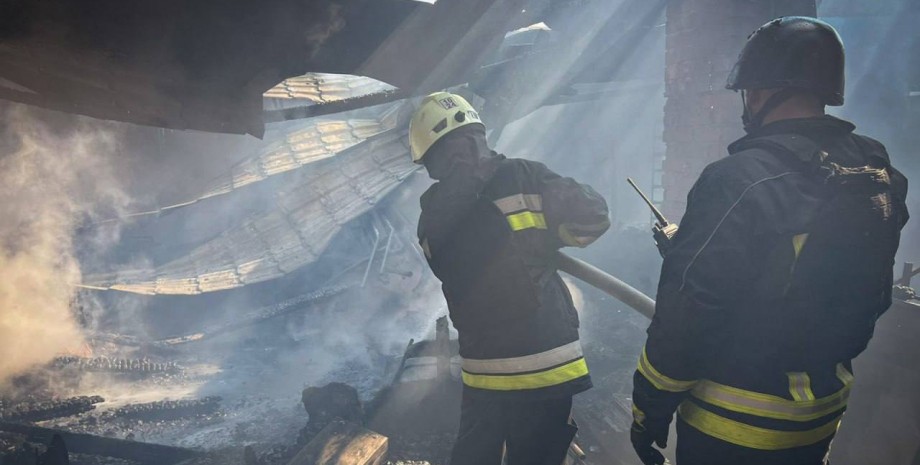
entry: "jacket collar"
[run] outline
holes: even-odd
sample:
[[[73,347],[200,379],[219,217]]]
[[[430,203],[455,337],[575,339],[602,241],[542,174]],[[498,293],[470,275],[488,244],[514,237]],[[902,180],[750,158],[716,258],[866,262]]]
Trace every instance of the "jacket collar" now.
[[[766,125],[728,145],[729,154],[733,154],[743,150],[747,142],[755,138],[783,134],[798,134],[806,137],[822,139],[846,136],[855,130],[855,125],[847,121],[828,115],[824,115],[819,117],[791,119],[776,121]]]

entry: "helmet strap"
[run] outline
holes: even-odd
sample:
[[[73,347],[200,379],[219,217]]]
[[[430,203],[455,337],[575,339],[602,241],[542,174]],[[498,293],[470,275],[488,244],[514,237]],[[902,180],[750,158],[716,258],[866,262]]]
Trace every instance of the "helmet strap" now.
[[[744,89],[741,93],[744,107],[744,111],[742,117],[745,132],[750,133],[762,127],[765,119],[771,112],[800,92],[800,89],[791,88],[785,88],[774,94],[768,99],[756,114],[752,113],[745,98],[746,93]]]

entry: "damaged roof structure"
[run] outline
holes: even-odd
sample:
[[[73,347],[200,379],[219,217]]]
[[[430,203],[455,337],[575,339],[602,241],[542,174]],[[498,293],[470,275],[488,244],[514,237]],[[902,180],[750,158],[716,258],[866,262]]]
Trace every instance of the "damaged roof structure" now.
[[[265,106],[274,108],[266,116],[280,112],[299,117],[298,110],[321,116],[297,121],[271,135],[265,150],[233,166],[228,174],[211,182],[197,198],[128,216],[158,215],[203,201],[292,170],[303,169],[303,173],[287,179],[277,193],[274,205],[194,249],[189,255],[150,269],[131,269],[84,277],[84,288],[109,289],[145,294],[193,294],[223,290],[276,278],[318,259],[339,227],[365,213],[406,179],[416,168],[410,161],[405,136],[414,100],[405,98],[418,93],[397,87],[363,76],[312,73],[284,80],[264,93]],[[625,57],[637,39],[662,14],[662,1],[637,9],[638,2],[630,1],[622,9],[642,12],[644,21],[624,32],[616,43],[599,46],[603,31],[596,29],[576,29],[556,34],[543,23],[500,34],[502,40],[489,49],[478,51],[476,66],[467,66],[462,74],[455,74],[436,84],[428,82],[440,76],[441,64],[426,77],[425,86],[459,85],[456,89],[480,104],[496,139],[504,126],[542,106],[565,104],[636,89],[628,87],[603,87],[603,79],[591,66],[591,61]],[[569,57],[561,43],[580,39],[589,53]],[[569,65],[559,67],[549,85],[543,84],[550,63],[562,59]],[[506,27],[491,12],[487,22],[481,19],[477,27]],[[459,41],[447,55],[459,53],[469,44]],[[584,84],[601,82],[602,88],[590,87],[586,92]],[[402,27],[417,25],[411,21]],[[328,111],[336,114],[322,117]]]
[[[224,463],[309,465],[322,462],[323,446],[333,443],[355,452],[353,463],[424,463],[443,464],[456,428],[457,347],[442,319],[430,340],[412,341],[398,354],[369,351],[356,358],[341,346],[362,344],[365,333],[409,322],[405,314],[418,309],[407,299],[436,284],[416,247],[413,221],[401,218],[400,203],[415,202],[412,182],[418,169],[408,157],[407,124],[419,96],[445,88],[469,97],[492,129],[488,139],[497,143],[506,127],[537,109],[663,91],[656,83],[616,78],[633,64],[640,44],[663,27],[668,1],[625,0],[612,7],[581,0],[484,0],[420,2],[409,0],[318,0],[122,2],[103,0],[88,6],[69,0],[13,1],[0,7],[0,99],[86,116],[160,128],[251,135],[265,139],[262,147],[197,188],[197,194],[164,206],[155,205],[102,223],[140,228],[237,207],[234,215],[208,226],[188,242],[169,244],[170,252],[144,262],[94,264],[79,282],[88,301],[103,295],[120,305],[155,301],[181,310],[146,317],[163,320],[183,311],[202,314],[203,324],[150,323],[150,328],[130,334],[111,333],[88,323],[88,353],[61,357],[19,382],[30,388],[44,380],[73,378],[95,388],[115,380],[128,391],[109,404],[104,396],[69,396],[57,402],[0,398],[0,445],[15,432],[15,454],[28,454],[30,444],[67,444],[71,455],[98,457],[81,463],[106,463],[103,456],[140,463]],[[644,319],[634,315],[596,325],[606,341],[586,345],[598,388],[575,407],[582,429],[567,463],[634,464],[628,443],[630,380]],[[281,399],[220,399],[211,393],[280,382],[279,372],[327,363],[316,352],[328,345],[339,371],[321,379],[353,383],[305,389],[300,403]],[[325,339],[325,317],[354,327],[352,337]],[[372,299],[400,312],[348,322],[348,316],[373,312]],[[226,445],[270,440],[288,444],[227,451]],[[587,306],[620,307],[589,293]],[[230,312],[213,303],[243,295]],[[320,408],[340,401],[346,406],[333,415]],[[286,435],[304,424],[304,409],[310,420],[294,441]],[[912,318],[902,305],[897,313],[903,322]],[[270,190],[265,201],[254,189]],[[422,303],[443,314],[435,302]],[[53,396],[36,388],[38,398]]]
[[[6,1],[0,15],[0,98],[93,117],[168,128],[262,135],[263,94],[285,80],[311,71],[365,76],[416,95],[464,82],[483,52],[498,43],[506,31],[529,24],[522,0],[420,3],[410,0],[337,0],[205,1],[125,2],[106,0],[88,5],[69,0],[46,2]],[[299,88],[292,80],[288,89]]]

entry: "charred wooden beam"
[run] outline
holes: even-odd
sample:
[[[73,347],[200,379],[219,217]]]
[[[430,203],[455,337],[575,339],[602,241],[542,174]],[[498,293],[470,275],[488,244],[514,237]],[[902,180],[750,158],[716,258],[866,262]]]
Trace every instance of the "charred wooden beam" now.
[[[366,429],[355,423],[337,421],[330,424],[325,428],[313,439],[290,461],[287,465],[379,465],[385,457],[388,447],[388,438],[372,431]]]
[[[81,371],[127,373],[140,374],[169,373],[176,372],[180,370],[179,366],[173,362],[156,362],[145,359],[133,359],[102,357],[88,358],[69,356],[61,356],[54,359],[51,366],[56,369],[66,369],[73,368]]]
[[[133,404],[118,408],[106,414],[107,417],[115,417],[148,421],[157,421],[168,420],[212,414],[219,409],[219,403],[222,399],[218,396],[210,396],[199,399],[175,400],[166,400],[140,404]]]
[[[80,414],[95,409],[95,404],[105,402],[101,396],[79,396],[62,400],[55,400],[17,403],[7,406],[0,402],[0,420],[20,422],[34,422]]]
[[[199,453],[192,450],[162,445],[109,438],[21,424],[8,422],[0,422],[0,430],[25,436],[27,442],[45,444],[50,443],[55,435],[59,435],[67,445],[67,450],[72,453],[111,457],[129,460],[143,464],[169,465],[197,457]]]

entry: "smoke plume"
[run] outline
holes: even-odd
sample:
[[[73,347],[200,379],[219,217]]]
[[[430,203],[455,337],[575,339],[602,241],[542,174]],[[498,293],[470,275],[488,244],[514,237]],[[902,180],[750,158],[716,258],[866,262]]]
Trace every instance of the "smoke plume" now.
[[[0,372],[0,384],[12,376],[62,353],[80,351],[83,343],[80,327],[71,307],[75,292],[74,284],[80,282],[80,269],[73,239],[76,227],[102,210],[107,214],[118,213],[128,204],[116,179],[111,158],[117,147],[115,134],[101,123],[83,118],[52,125],[25,107],[14,106],[0,109],[0,274]],[[102,235],[89,242],[94,246],[110,243],[113,238]]]

